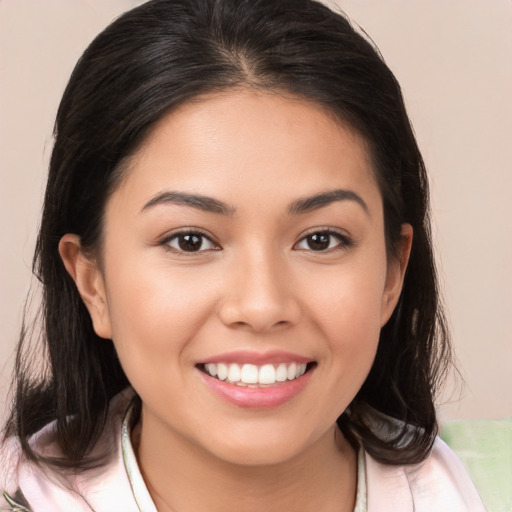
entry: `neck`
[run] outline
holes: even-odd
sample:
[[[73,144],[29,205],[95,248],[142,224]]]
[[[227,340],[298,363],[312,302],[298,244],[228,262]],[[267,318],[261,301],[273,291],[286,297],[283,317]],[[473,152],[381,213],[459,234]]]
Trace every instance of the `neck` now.
[[[236,509],[245,512],[272,512],[314,510],[321,512],[350,512],[354,509],[357,481],[357,458],[354,450],[335,425],[305,451],[284,462],[268,465],[248,465],[234,464],[218,458],[180,437],[161,431],[153,425],[139,426],[140,443],[134,443],[145,482],[159,512],[194,512],[200,510],[219,512],[233,509],[233,503],[237,504]]]

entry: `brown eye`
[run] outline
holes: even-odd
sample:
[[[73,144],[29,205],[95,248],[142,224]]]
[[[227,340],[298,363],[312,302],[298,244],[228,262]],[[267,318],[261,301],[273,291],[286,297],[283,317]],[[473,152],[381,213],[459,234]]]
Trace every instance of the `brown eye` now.
[[[182,252],[198,252],[215,249],[216,247],[214,243],[207,237],[200,233],[188,232],[186,233],[179,233],[174,235],[165,242],[168,246],[177,251]]]
[[[319,231],[310,234],[300,240],[296,247],[302,250],[306,250],[318,252],[339,248],[347,247],[350,245],[350,241],[345,237],[337,232],[327,231]]]
[[[332,235],[325,233],[315,233],[306,237],[306,243],[310,249],[316,251],[320,251],[328,249],[330,245],[331,241]]]

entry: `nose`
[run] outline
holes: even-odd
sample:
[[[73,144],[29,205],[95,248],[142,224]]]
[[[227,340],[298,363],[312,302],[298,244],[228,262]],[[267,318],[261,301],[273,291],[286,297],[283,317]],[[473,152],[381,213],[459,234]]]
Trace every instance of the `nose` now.
[[[301,314],[299,302],[294,291],[285,262],[276,257],[254,254],[248,257],[241,256],[239,260],[230,267],[229,276],[225,283],[226,291],[219,310],[219,316],[222,322],[229,327],[250,330],[257,332],[270,332],[294,325],[298,322]]]

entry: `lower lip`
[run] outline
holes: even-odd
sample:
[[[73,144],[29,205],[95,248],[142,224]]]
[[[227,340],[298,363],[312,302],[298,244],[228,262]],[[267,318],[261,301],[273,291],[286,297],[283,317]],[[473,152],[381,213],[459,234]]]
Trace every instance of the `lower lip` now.
[[[208,385],[211,390],[223,399],[237,406],[245,408],[251,408],[268,409],[278,407],[284,404],[292,399],[302,391],[307,384],[314,369],[311,369],[299,378],[272,386],[259,388],[257,387],[244,387],[218,380],[199,370],[203,381]]]

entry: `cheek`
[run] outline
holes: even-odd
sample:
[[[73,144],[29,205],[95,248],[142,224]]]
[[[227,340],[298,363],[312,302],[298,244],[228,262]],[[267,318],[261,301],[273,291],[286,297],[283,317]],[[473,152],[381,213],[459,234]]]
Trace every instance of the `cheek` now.
[[[355,344],[362,343],[369,338],[378,338],[380,330],[382,304],[385,282],[385,267],[379,270],[379,267],[364,265],[356,271],[350,268],[342,269],[334,269],[324,276],[311,275],[311,282],[317,286],[311,286],[307,298],[308,307],[315,311],[312,317],[317,317],[322,328],[329,339],[340,338]]]
[[[139,369],[145,361],[158,366],[165,360],[167,364],[176,364],[181,357],[186,357],[187,344],[211,312],[214,302],[215,290],[208,290],[208,283],[200,276],[184,269],[174,269],[163,259],[149,262],[128,261],[112,266],[108,274],[107,287],[108,305],[111,319],[113,339],[123,366],[131,366],[132,360]]]
[[[333,397],[343,393],[342,402],[348,397],[350,402],[363,383],[373,363],[378,345],[381,327],[381,313],[383,292],[385,284],[385,267],[373,266],[364,265],[356,272],[354,268],[342,270],[336,269],[329,277],[312,276],[312,282],[323,283],[323,286],[312,286],[307,301],[310,317],[315,323],[315,328],[321,331],[323,339],[327,342],[325,347],[328,352],[328,369],[331,375],[336,377],[332,382]]]

